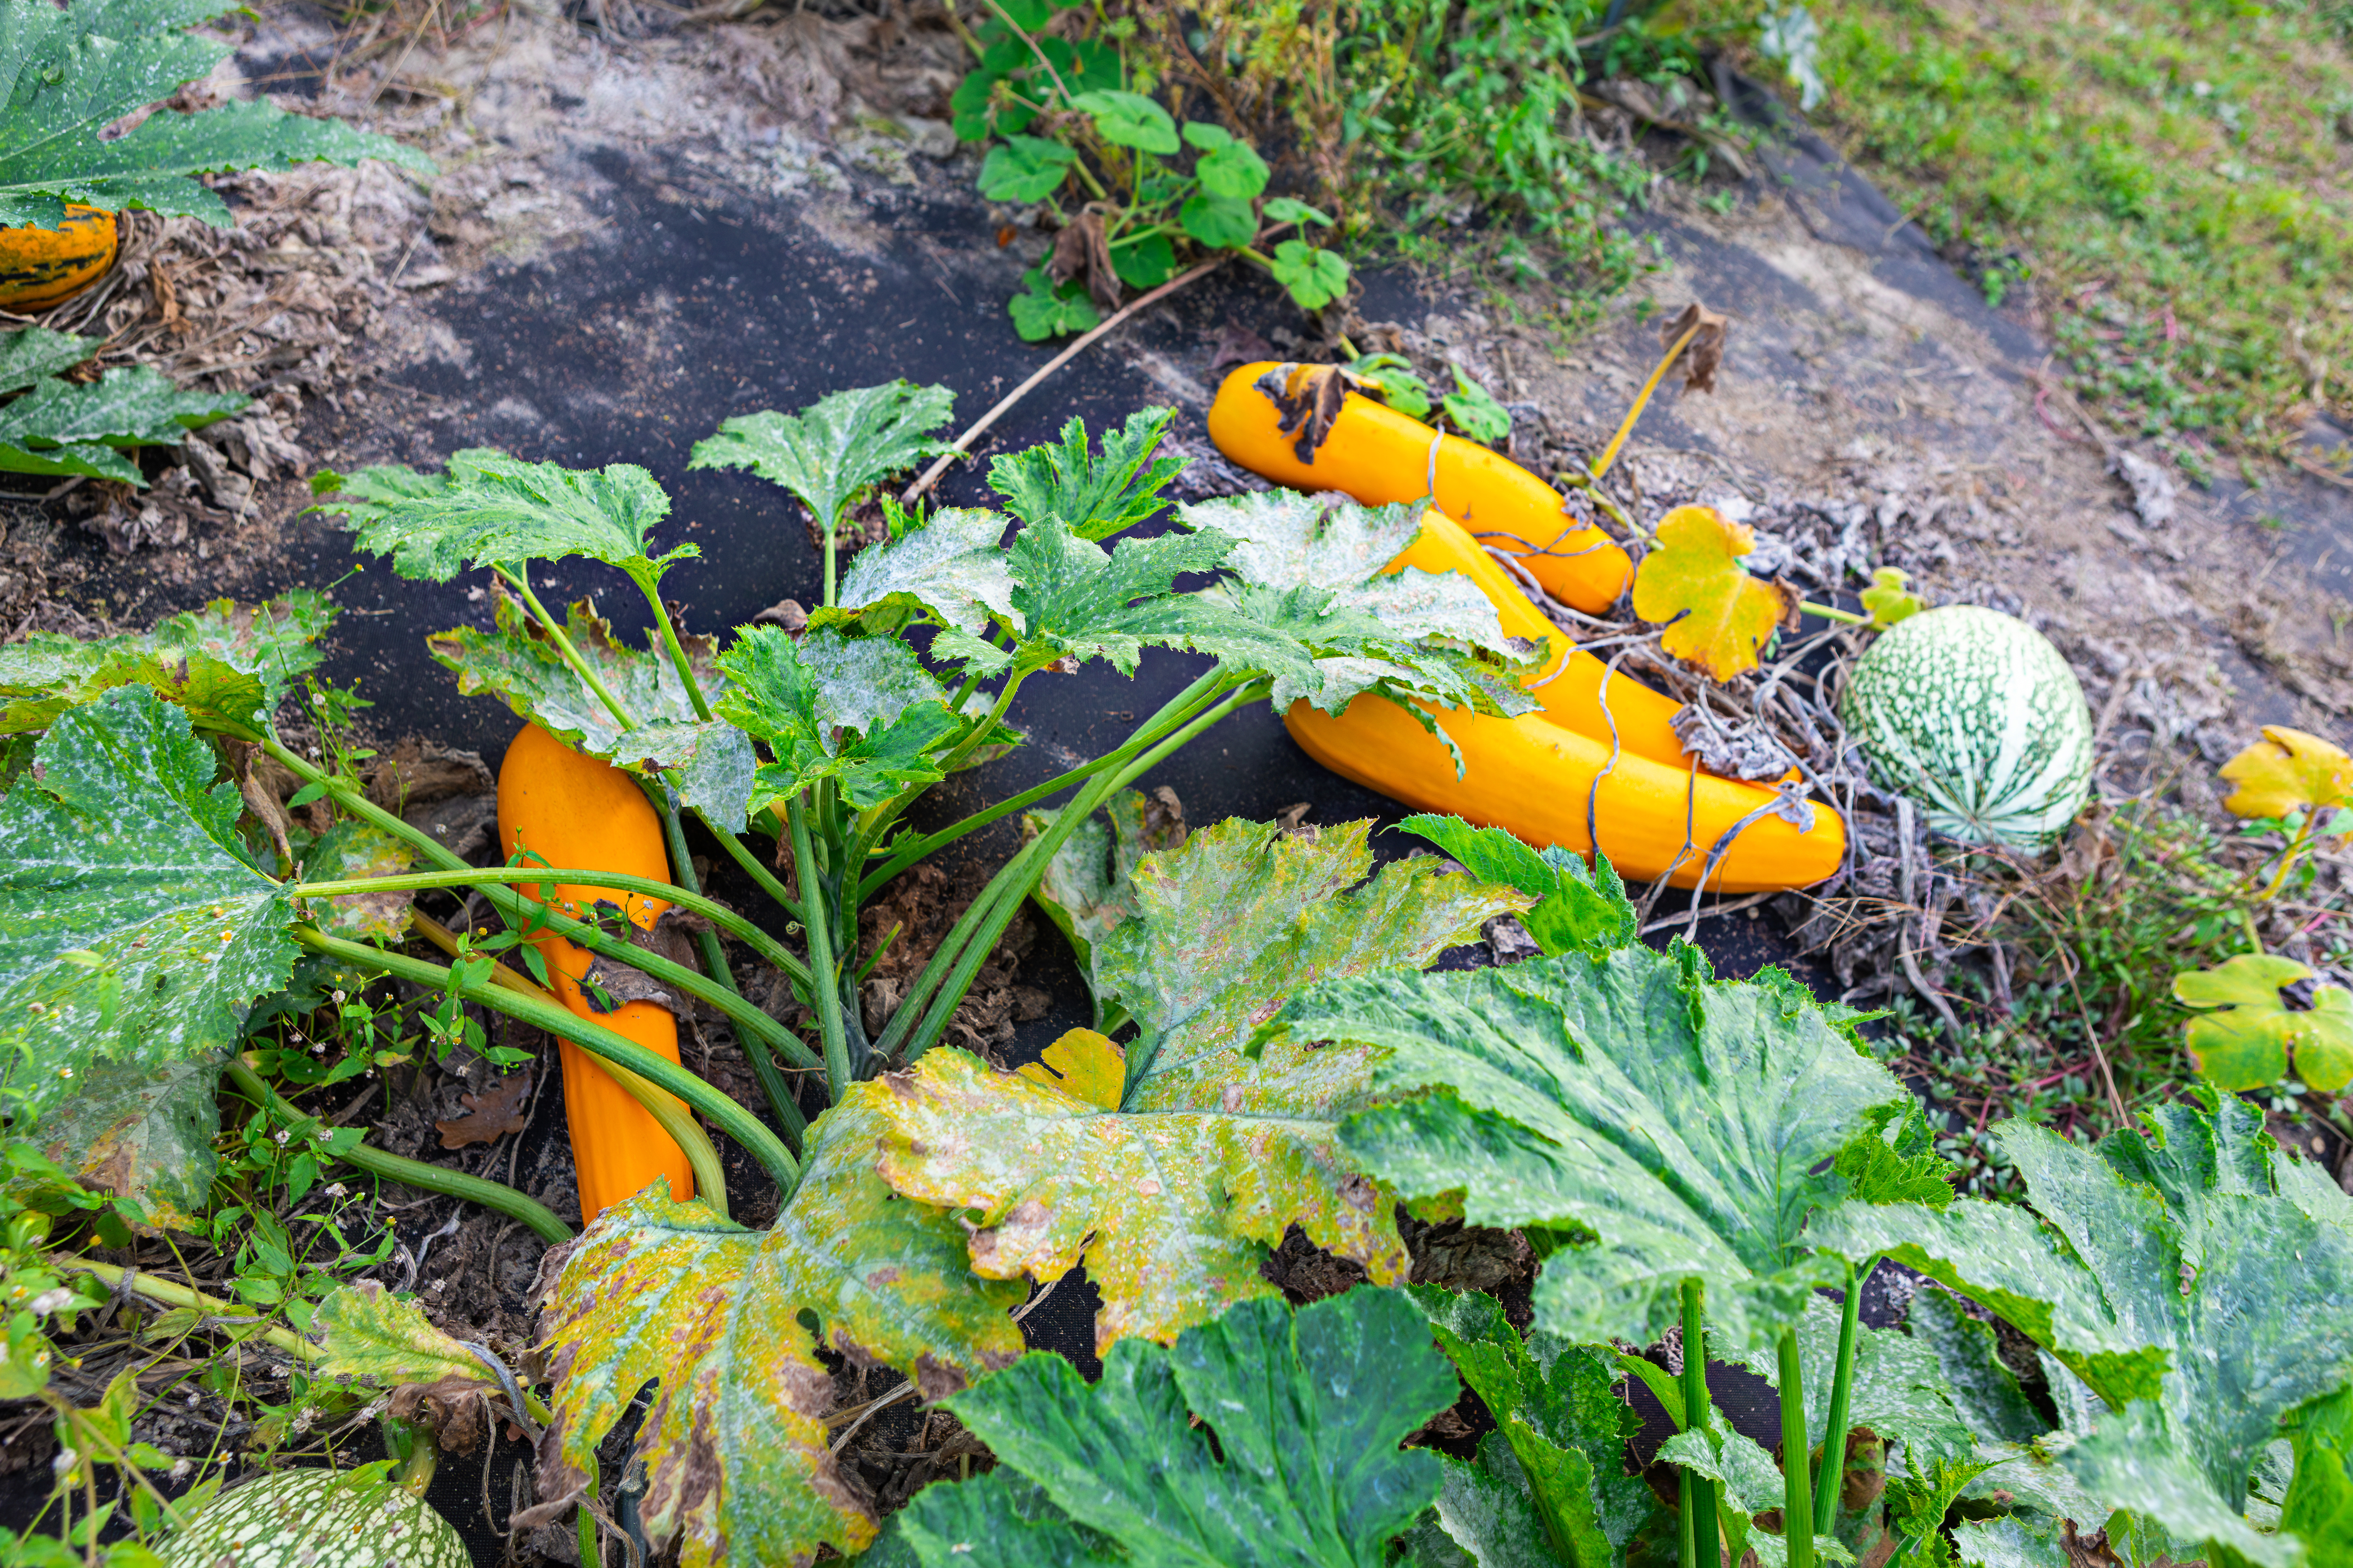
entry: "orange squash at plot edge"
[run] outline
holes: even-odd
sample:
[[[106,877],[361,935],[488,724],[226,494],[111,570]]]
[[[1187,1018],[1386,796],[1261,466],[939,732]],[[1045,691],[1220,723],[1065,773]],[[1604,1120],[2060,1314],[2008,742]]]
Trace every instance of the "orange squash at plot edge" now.
[[[1259,383],[1271,373],[1293,375],[1314,367],[1260,363],[1240,366],[1223,382],[1207,420],[1211,439],[1225,457],[1272,480],[1305,490],[1339,490],[1367,505],[1427,500],[1483,542],[1522,556],[1522,563],[1553,597],[1588,614],[1600,614],[1614,603],[1632,578],[1631,559],[1609,536],[1564,512],[1561,495],[1539,478],[1498,453],[1432,427],[1358,393],[1347,392],[1326,439],[1303,458],[1298,433],[1281,430],[1282,412]]]
[[[502,852],[528,851],[552,868],[592,868],[662,881],[670,876],[659,820],[633,781],[607,763],[581,755],[534,725],[525,727],[506,752],[499,774],[498,819]],[[569,1042],[559,1042],[567,1115],[584,1222],[667,1176],[671,1194],[682,1202],[695,1193],[691,1164],[679,1146],[595,1058]],[[676,1020],[669,1011],[650,1002],[628,1001],[611,1013],[597,1013],[581,984],[594,956],[585,948],[550,934],[534,942],[547,964],[556,994],[568,1009],[674,1061],[680,1060]],[[649,930],[669,904],[642,895],[591,886],[557,885],[557,909],[576,918],[599,900],[617,905],[639,928]],[[538,885],[518,882],[518,889],[536,900]]]
[[[32,314],[47,310],[80,293],[105,274],[117,258],[119,238],[115,214],[86,205],[69,205],[62,226],[55,230],[26,226],[0,228],[0,309],[19,314]]]

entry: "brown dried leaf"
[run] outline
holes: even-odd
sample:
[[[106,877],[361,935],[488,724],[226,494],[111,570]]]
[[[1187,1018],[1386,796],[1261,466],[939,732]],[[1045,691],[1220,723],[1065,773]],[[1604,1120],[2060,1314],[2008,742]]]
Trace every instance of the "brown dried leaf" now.
[[[1713,393],[1728,332],[1728,318],[1705,309],[1696,299],[1661,328],[1660,338],[1662,353],[1671,350],[1675,342],[1696,326],[1697,330],[1685,352],[1683,366],[1685,390]]]
[[[465,1094],[459,1099],[469,1114],[435,1122],[442,1149],[452,1150],[492,1142],[505,1134],[522,1132],[527,1125],[532,1076],[528,1068],[506,1079],[483,1095]]]
[[[1118,310],[1122,285],[1111,259],[1103,214],[1089,207],[1057,233],[1048,271],[1058,286],[1083,274],[1090,297],[1106,313]]]

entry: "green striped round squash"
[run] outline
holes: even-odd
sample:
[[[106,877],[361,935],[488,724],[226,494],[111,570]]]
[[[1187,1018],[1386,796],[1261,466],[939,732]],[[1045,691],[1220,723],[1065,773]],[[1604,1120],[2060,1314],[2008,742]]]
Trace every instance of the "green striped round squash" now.
[[[2038,849],[2046,847],[2072,822],[2088,799],[2093,768],[2093,728],[2082,687],[2062,656],[2043,636],[2015,617],[1979,606],[1952,605],[1914,615],[1885,632],[1855,664],[1841,709],[1841,718],[1881,785],[1920,800],[1931,828],[1966,841]]]
[[[163,1552],[167,1568],[470,1568],[470,1555],[452,1525],[420,1497],[391,1478],[389,1460],[344,1470],[308,1468],[266,1475],[227,1490],[199,1510],[185,1529],[169,1540]]]

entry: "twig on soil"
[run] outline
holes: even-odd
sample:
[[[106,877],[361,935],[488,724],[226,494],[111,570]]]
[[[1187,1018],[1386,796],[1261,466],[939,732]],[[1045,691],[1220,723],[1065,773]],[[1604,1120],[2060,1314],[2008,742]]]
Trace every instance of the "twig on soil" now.
[[[956,458],[966,454],[973,443],[1019,400],[1087,347],[1124,322],[1136,312],[1224,265],[1233,253],[1225,251],[1131,301],[1096,327],[1084,333],[1004,397],[969,427],[901,495],[900,505],[912,505]]]

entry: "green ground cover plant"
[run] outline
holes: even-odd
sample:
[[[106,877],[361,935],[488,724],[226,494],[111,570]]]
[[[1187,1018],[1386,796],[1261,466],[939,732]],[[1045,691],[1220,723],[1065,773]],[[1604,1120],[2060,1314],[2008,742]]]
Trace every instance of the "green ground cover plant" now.
[[[2339,282],[2352,260],[2343,112],[2353,106],[2353,50],[2332,8],[2288,0],[2276,4],[2109,5],[2089,8],[1828,3],[1812,5],[1827,99],[1814,115],[1936,241],[1974,260],[1995,304],[2029,275],[2078,388],[2121,423],[2182,442],[2192,468],[2217,451],[2272,450],[2295,438],[2306,412],[2345,407],[2344,373],[2353,324]],[[1746,16],[1745,7],[1709,7],[1719,19]]]

